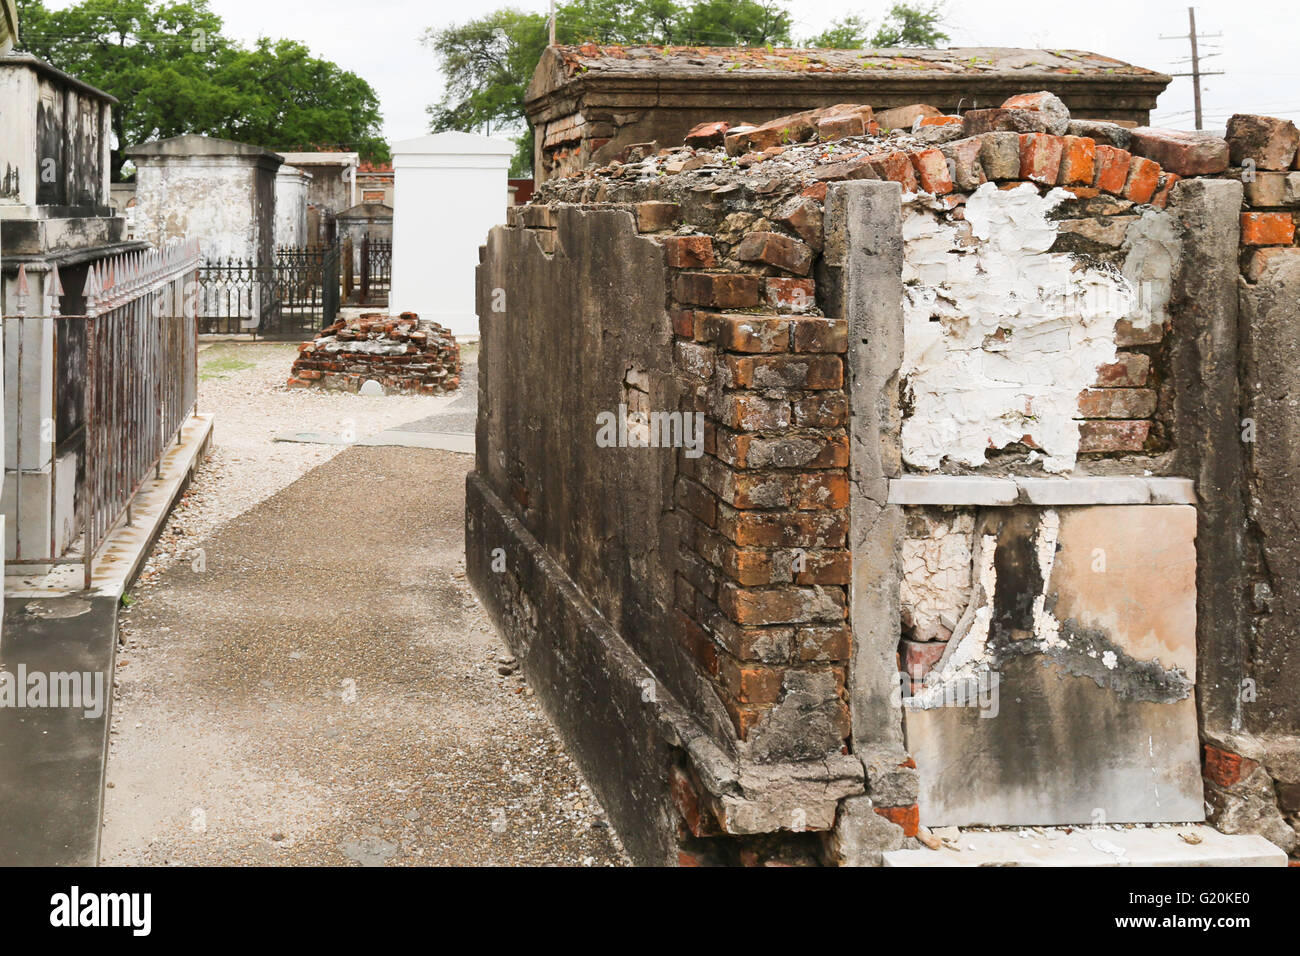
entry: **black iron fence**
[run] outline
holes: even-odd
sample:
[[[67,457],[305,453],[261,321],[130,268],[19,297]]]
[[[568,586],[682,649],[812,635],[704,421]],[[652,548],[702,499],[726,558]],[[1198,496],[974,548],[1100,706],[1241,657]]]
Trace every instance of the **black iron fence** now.
[[[93,565],[106,539],[124,518],[129,524],[133,500],[147,479],[160,476],[161,459],[195,409],[197,396],[197,274],[200,264],[197,243],[176,242],[161,250],[129,254],[102,261],[88,268],[75,295],[65,296],[57,268],[46,274],[33,314],[27,314],[30,294],[25,267],[20,267],[15,314],[3,316],[5,348],[17,375],[6,391],[6,431],[13,437],[7,450],[5,482],[13,482],[13,494],[7,497],[8,560],[17,566],[83,563],[85,586],[91,587]],[[84,314],[62,315],[61,305],[71,301],[85,309]]]
[[[367,235],[361,240],[360,260],[361,264],[360,277],[360,304],[365,305],[380,301],[387,303],[391,282],[392,240],[372,239]]]
[[[356,244],[350,237],[344,240],[343,247],[344,274],[343,295],[346,302],[360,306],[387,306],[391,286],[392,239],[375,239],[366,234]]]
[[[245,333],[255,336],[300,338],[333,323],[340,305],[340,244],[334,243],[301,248],[278,247],[269,262],[232,258],[208,260],[199,270],[198,310],[200,332],[234,334]]]

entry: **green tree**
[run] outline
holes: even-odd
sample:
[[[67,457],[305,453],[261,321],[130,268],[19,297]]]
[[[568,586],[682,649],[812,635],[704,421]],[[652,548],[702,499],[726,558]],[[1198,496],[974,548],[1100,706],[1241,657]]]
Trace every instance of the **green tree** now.
[[[547,15],[504,8],[454,27],[427,30],[422,40],[438,58],[446,84],[443,99],[427,108],[433,131],[514,132],[518,148],[510,175],[526,175],[531,168],[533,141],[523,113],[526,89],[548,41]],[[791,17],[776,0],[699,0],[693,3],[670,0],[574,0],[557,6],[556,37],[559,44],[575,43],[738,46],[789,42]]]
[[[112,157],[113,179],[121,178],[124,148],[156,138],[195,132],[280,149],[302,146],[346,145],[373,159],[387,159],[387,148],[380,134],[381,117],[377,95],[363,79],[329,62],[312,57],[308,48],[292,41],[262,39],[250,50],[222,35],[223,21],[210,9],[208,0],[84,0],[64,10],[48,10],[40,0],[18,0],[22,49],[117,97],[121,105],[112,111],[116,143]]]
[[[853,14],[834,21],[829,29],[805,41],[807,46],[830,49],[845,49],[905,47],[934,48],[950,39],[949,35],[941,29],[944,22],[944,12],[941,2],[927,7],[895,2],[887,15],[873,31],[871,23],[862,16]]]

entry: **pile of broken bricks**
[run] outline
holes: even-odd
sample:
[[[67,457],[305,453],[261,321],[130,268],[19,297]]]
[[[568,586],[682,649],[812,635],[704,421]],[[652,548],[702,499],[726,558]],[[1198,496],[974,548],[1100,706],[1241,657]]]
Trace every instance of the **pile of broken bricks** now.
[[[320,388],[358,392],[369,382],[375,382],[385,391],[413,392],[431,394],[459,388],[460,364],[459,346],[448,329],[411,312],[395,317],[374,313],[333,323],[312,340],[301,344],[287,384],[290,388]]]
[[[603,167],[590,167],[568,178],[620,179],[679,173],[721,165],[748,170],[772,162],[774,175],[805,170],[815,182],[870,179],[899,181],[905,193],[926,192],[937,196],[972,190],[987,181],[1009,184],[1026,180],[1046,187],[1061,186],[1082,199],[1107,194],[1141,204],[1164,205],[1173,186],[1183,177],[1222,174],[1229,168],[1229,149],[1226,140],[1208,133],[1125,126],[1109,122],[1072,119],[1064,103],[1049,91],[1014,95],[998,108],[971,110],[958,117],[921,104],[875,112],[870,105],[842,104],[786,115],[756,126],[711,122],[693,127],[679,149],[660,149],[654,143],[629,146],[618,159]],[[606,201],[608,197],[592,195],[579,201]],[[566,180],[551,180],[553,192]]]

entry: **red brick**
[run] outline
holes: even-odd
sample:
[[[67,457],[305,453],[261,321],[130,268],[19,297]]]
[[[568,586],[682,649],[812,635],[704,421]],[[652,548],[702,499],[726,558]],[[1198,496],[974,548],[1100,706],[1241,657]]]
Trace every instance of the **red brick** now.
[[[690,832],[697,837],[719,836],[722,832],[715,816],[710,812],[701,800],[694,782],[686,771],[675,765],[670,769],[669,780],[669,793]],[[699,865],[692,862],[685,865]]]
[[[796,631],[794,640],[796,656],[804,661],[846,661],[850,659],[852,651],[852,633],[848,624],[817,627],[801,627]]]
[[[847,508],[849,503],[849,487],[847,475],[838,471],[813,471],[798,475],[796,496],[792,503],[795,508],[802,510],[830,510]]]
[[[1079,453],[1138,452],[1143,449],[1151,427],[1151,421],[1090,420],[1079,422],[1080,444]]]
[[[911,104],[911,105],[887,109],[874,116],[883,129],[911,131],[917,119],[926,117],[942,115],[940,111],[932,106],[925,104]]]
[[[1159,184],[1161,169],[1158,164],[1148,159],[1135,155],[1131,159],[1126,183],[1122,193],[1123,197],[1139,204],[1145,204],[1152,198]]]
[[[784,205],[775,217],[777,221],[788,227],[798,234],[801,239],[814,249],[822,248],[824,217],[823,208],[819,203],[808,198],[797,197]]]
[[[798,427],[834,427],[847,424],[849,415],[847,395],[841,391],[823,391],[793,402],[791,423]]]
[[[1020,151],[1021,159],[1020,178],[1046,184],[1055,184],[1059,175],[1063,149],[1063,138],[1045,133],[1026,133],[1020,135]]]
[[[794,578],[796,585],[841,585],[846,586],[850,584],[851,568],[850,553],[846,550],[805,551],[802,570],[795,571]]]
[[[1265,212],[1248,212],[1241,215],[1241,244],[1249,246],[1280,245],[1292,245],[1295,235],[1295,224],[1291,213]]]
[[[647,201],[636,204],[635,209],[638,231],[643,232],[653,232],[671,228],[677,220],[681,209],[677,203],[658,201]]]
[[[719,518],[718,530],[725,537],[741,547],[839,548],[844,546],[848,520],[845,511],[805,511],[797,512],[737,511],[726,509]]]
[[[842,620],[845,616],[846,604],[843,588],[838,587],[819,588],[811,587],[747,588],[727,582],[720,590],[719,607],[731,620],[743,625],[802,623]],[[746,698],[732,688],[732,693],[744,702],[754,702],[756,698]]]
[[[919,117],[917,122],[914,124],[917,129],[929,126],[939,126],[958,125],[962,123],[962,116],[950,114],[942,114],[937,116]]]
[[[824,352],[843,353],[847,352],[847,321],[842,319],[808,318],[795,320],[793,324],[793,347],[796,352]]]
[[[768,627],[744,627],[730,620],[720,611],[715,610],[709,614],[707,624],[716,641],[737,660],[773,663],[785,663],[791,659],[795,627],[788,625]],[[750,555],[757,552],[745,552]]]
[[[680,303],[725,308],[750,308],[758,306],[761,300],[761,277],[750,275],[723,273],[681,273],[675,276],[674,293]]]
[[[800,275],[805,275],[809,272],[813,259],[813,251],[802,241],[777,233],[767,232],[752,232],[746,235],[735,251],[736,257],[744,261],[761,262]]]
[[[873,807],[874,811],[902,828],[905,837],[915,837],[919,831],[919,806],[914,804],[909,806],[899,807]]]
[[[703,319],[703,331],[708,340],[715,341],[722,348],[732,351],[749,353],[786,352],[790,346],[791,319],[749,315],[717,315],[710,314]]]
[[[1063,136],[1062,155],[1058,180],[1061,185],[1090,187],[1094,183],[1095,175],[1096,147],[1093,139],[1077,136]]]
[[[743,388],[804,388],[816,390],[841,388],[843,381],[843,362],[837,355],[819,354],[782,354],[750,357],[726,356],[725,366],[730,384]]]
[[[671,268],[689,269],[712,268],[716,263],[712,238],[708,236],[682,236],[663,239],[665,263]]]
[[[774,552],[762,550],[748,550],[729,545],[724,549],[722,569],[733,579],[742,586],[762,586],[783,583],[774,556]],[[736,653],[737,658],[750,659],[748,655]],[[755,629],[743,629],[738,630],[751,632]]]
[[[695,329],[695,314],[694,310],[671,309],[670,313],[674,334],[684,338],[693,338]]]
[[[676,367],[687,375],[706,383],[712,379],[716,367],[715,354],[713,348],[693,342],[679,341],[675,343],[674,354]]]
[[[1248,114],[1236,114],[1229,119],[1227,125],[1227,139],[1229,146],[1231,163],[1235,166],[1244,166],[1248,161],[1253,162],[1256,170],[1286,170],[1298,159],[1297,148],[1300,144],[1300,132],[1292,121],[1272,117]]]
[[[1156,344],[1162,341],[1164,336],[1164,329],[1162,324],[1157,322],[1144,327],[1135,327],[1130,320],[1122,319],[1116,321],[1115,332],[1115,345],[1121,348],[1135,346]]]
[[[729,132],[723,140],[728,155],[737,156],[753,150],[760,150],[773,146],[795,143],[808,139],[816,130],[813,111],[806,111],[775,118],[747,132]]]
[[[915,681],[919,681],[936,666],[947,648],[946,643],[937,641],[923,642],[903,640],[900,645],[900,656],[904,671]]]
[[[1148,158],[1167,170],[1182,176],[1210,175],[1226,171],[1229,163],[1229,147],[1224,139],[1204,131],[1187,131],[1139,127],[1130,131],[1130,153]]]
[[[817,130],[820,141],[828,142],[847,137],[862,136],[866,130],[866,125],[863,117],[859,114],[825,116],[818,121]]]
[[[766,706],[742,705],[727,693],[722,693],[722,701],[735,727],[737,735],[740,740],[748,740],[751,733],[770,709]]]
[[[759,664],[739,662],[725,656],[720,663],[719,679],[722,687],[740,703],[773,703],[779,699],[782,685],[783,669]]]
[[[714,677],[718,676],[721,656],[717,647],[707,632],[682,610],[677,610],[674,617],[675,635],[680,643],[703,668],[708,675]],[[684,579],[679,577],[676,581],[684,583]],[[686,588],[694,593],[687,583]]]
[[[684,140],[684,145],[696,148],[712,148],[722,145],[727,132],[731,126],[726,122],[719,121],[702,123],[692,128],[687,134]]]
[[[1101,387],[1139,387],[1145,385],[1149,374],[1150,358],[1142,353],[1122,352],[1117,354],[1115,362],[1099,367],[1095,384]]]
[[[940,150],[934,148],[910,152],[909,156],[921,188],[925,191],[935,195],[942,195],[953,191],[953,183],[949,172],[946,158]]]
[[[1100,389],[1086,389],[1079,395],[1078,406],[1079,416],[1083,418],[1130,419],[1146,418],[1154,413],[1156,405],[1156,393],[1153,389],[1133,388],[1102,388]]]
[[[1250,775],[1259,766],[1257,762],[1234,753],[1217,748],[1207,744],[1204,748],[1203,777],[1223,787],[1231,787]]]
[[[1020,133],[1035,132],[1046,132],[1049,124],[1046,116],[1040,111],[1032,109],[1008,108],[971,109],[963,114],[963,136],[972,136],[990,132],[1005,131]]]
[[[1173,188],[1181,179],[1179,175],[1168,172],[1162,174],[1159,185],[1156,192],[1151,199],[1151,205],[1160,208],[1165,208],[1167,204],[1170,194]]]
[[[1300,259],[1300,248],[1292,247],[1265,247],[1253,249],[1249,254],[1243,272],[1247,280],[1251,282],[1257,282],[1272,268],[1276,265],[1280,265],[1294,259]]]
[[[713,454],[727,464],[740,469],[763,468],[788,469],[800,468],[805,469],[844,468],[848,463],[848,438],[842,435],[830,437],[804,435],[765,437],[733,432],[705,423],[706,453]]]
[[[912,162],[907,153],[896,150],[869,155],[865,160],[881,179],[899,182],[902,186],[904,192],[917,192],[918,184]]]
[[[981,152],[985,143],[979,138],[972,137],[945,144],[939,148],[948,161],[955,188],[964,191],[971,191],[988,180],[980,160]]]
[[[791,313],[800,313],[810,311],[816,305],[814,280],[806,278],[778,277],[768,277],[765,281],[765,297],[768,305],[780,312]]]
[[[826,183],[836,181],[883,178],[868,157],[856,157],[839,162],[817,166],[811,171],[811,176],[819,182],[815,185],[822,187],[820,194],[814,194],[811,187],[801,194],[819,200],[824,200]]]
[[[677,482],[676,501],[680,507],[710,527],[716,526],[717,518],[717,503],[712,493],[695,482],[679,476]]]
[[[715,421],[737,431],[772,431],[787,428],[790,423],[790,405],[787,401],[767,399],[760,395],[747,393],[743,394],[731,393],[722,395],[714,401],[710,410]]]
[[[1097,188],[1114,195],[1121,195],[1128,178],[1132,157],[1128,151],[1107,145],[1098,145],[1095,150],[1095,164],[1096,176],[1094,184]]]

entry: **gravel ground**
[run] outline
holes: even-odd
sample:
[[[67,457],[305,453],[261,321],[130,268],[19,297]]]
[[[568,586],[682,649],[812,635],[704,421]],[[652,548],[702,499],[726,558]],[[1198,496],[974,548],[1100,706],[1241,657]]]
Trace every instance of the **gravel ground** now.
[[[214,448],[169,521],[137,585],[144,586],[213,531],[343,451],[347,446],[273,441],[275,435],[311,432],[333,436],[362,438],[443,411],[461,397],[464,390],[443,396],[367,396],[320,390],[288,389],[285,385],[297,349],[294,342],[218,342],[202,345],[199,357],[199,412],[215,413]]]
[[[110,865],[217,864],[408,865],[446,864],[617,865],[627,862],[596,803],[464,580],[463,485],[469,457],[428,449],[270,444],[269,435],[282,430],[317,430],[350,416],[362,435],[430,414],[443,399],[369,398],[278,389],[293,350],[280,345],[241,345],[203,353],[210,366],[231,367],[230,353],[252,365],[201,382],[201,407],[218,411],[217,449],[168,529],[170,559],[158,560],[124,612],[107,776],[102,861]]]

